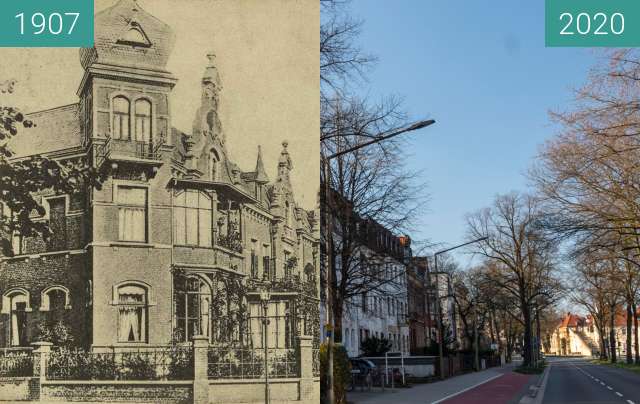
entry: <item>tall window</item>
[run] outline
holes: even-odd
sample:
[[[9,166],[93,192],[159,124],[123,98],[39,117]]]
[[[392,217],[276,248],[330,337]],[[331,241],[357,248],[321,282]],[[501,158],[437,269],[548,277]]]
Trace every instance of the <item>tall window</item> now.
[[[129,139],[130,115],[130,103],[128,99],[122,96],[118,96],[113,99],[113,112],[112,135],[114,139]]]
[[[209,248],[212,244],[212,200],[206,193],[194,190],[186,190],[176,195],[174,204],[175,236],[175,243],[181,245],[196,245]]]
[[[27,333],[27,312],[31,310],[29,303],[29,295],[27,291],[22,289],[19,289],[10,291],[3,295],[2,302],[2,313],[9,314],[10,322],[10,346],[27,346],[29,343]]]
[[[251,253],[251,276],[255,279],[258,275],[258,257],[256,249],[257,242],[253,240],[252,244]]]
[[[191,341],[194,335],[200,335],[211,336],[211,303],[212,295],[210,286],[201,278],[196,276],[184,277],[184,283],[176,287],[176,295],[175,316],[178,329],[185,342]]]
[[[151,104],[148,100],[144,99],[140,99],[135,102],[135,116],[136,140],[147,143],[151,141],[151,111],[152,109]]]
[[[219,157],[216,151],[212,149],[210,153],[209,164],[210,180],[213,181],[217,181],[218,179],[218,175]]]
[[[147,313],[148,307],[147,291],[144,287],[136,285],[125,285],[119,287],[117,291],[118,295],[117,301],[119,318],[118,333],[118,338],[119,342],[147,342],[147,323],[148,317]]]
[[[124,241],[128,241],[147,242],[146,234],[147,220],[147,192],[146,188],[142,188],[125,186],[119,186],[117,190],[117,203],[119,207],[119,240]]]

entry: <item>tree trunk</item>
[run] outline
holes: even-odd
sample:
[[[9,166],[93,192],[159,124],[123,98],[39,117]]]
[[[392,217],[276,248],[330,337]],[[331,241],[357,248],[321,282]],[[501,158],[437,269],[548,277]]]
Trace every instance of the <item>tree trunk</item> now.
[[[532,339],[531,314],[529,305],[525,302],[521,303],[522,308],[524,323],[523,351],[523,362],[522,366],[525,367],[530,366],[532,362],[532,345],[531,347]]]
[[[639,344],[638,327],[637,308],[634,300],[634,302],[632,305],[633,316],[634,330],[634,335],[635,357],[635,362],[636,364],[640,364],[640,349]]]
[[[541,349],[540,349],[542,344],[541,333],[541,326],[540,321],[539,312],[540,311],[536,310],[536,318],[535,316],[536,324],[537,343],[536,346],[536,362],[538,362],[541,358]]]
[[[617,361],[616,345],[615,336],[615,305],[611,309],[610,319],[609,342],[610,353],[611,363],[616,363]]]
[[[626,331],[626,364],[633,364],[632,341],[632,322],[633,314],[630,300],[629,302],[628,300],[626,310],[627,308]]]

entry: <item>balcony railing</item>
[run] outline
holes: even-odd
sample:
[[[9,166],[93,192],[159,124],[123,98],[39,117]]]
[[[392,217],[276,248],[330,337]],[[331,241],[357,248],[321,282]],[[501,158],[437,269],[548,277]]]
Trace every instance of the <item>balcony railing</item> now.
[[[164,138],[160,137],[157,141],[151,142],[123,139],[114,139],[107,136],[105,142],[97,147],[96,152],[97,163],[99,167],[107,160],[126,160],[131,159],[153,161],[161,161],[160,147],[164,144]]]

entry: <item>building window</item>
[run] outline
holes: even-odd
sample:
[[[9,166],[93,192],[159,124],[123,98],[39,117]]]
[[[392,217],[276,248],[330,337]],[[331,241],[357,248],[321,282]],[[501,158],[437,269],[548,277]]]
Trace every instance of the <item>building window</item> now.
[[[125,241],[147,242],[147,188],[124,186],[118,186],[117,193],[117,202],[119,209],[119,240]]]
[[[194,190],[185,190],[175,197],[174,213],[175,227],[175,243],[181,245],[195,245],[209,248],[212,244],[212,200],[206,193]]]
[[[113,139],[129,139],[130,115],[130,102],[125,96],[118,96],[113,99],[113,112],[112,133]]]
[[[216,151],[215,150],[211,150],[209,158],[209,168],[210,180],[213,181],[217,181],[219,178],[218,174],[218,167],[220,159]]]
[[[140,99],[135,102],[135,118],[136,140],[140,142],[149,143],[151,140],[152,113],[151,112],[152,108],[151,104],[148,100],[144,99]]]
[[[184,279],[184,283],[180,285],[176,288],[176,311],[175,316],[179,335],[185,343],[191,341],[194,335],[198,335],[211,336],[211,303],[212,295],[210,286],[201,278],[196,276],[189,276]]]
[[[17,289],[6,292],[3,296],[2,303],[2,313],[9,314],[10,316],[10,346],[28,346],[29,342],[27,332],[27,312],[31,311],[29,302],[30,298],[29,293],[23,289]]]
[[[141,286],[132,284],[119,286],[117,290],[117,300],[119,321],[118,328],[118,338],[119,342],[147,342],[148,300],[147,288]]]
[[[41,296],[41,305],[38,311],[57,311],[71,308],[70,299],[70,295],[69,291],[66,287],[62,286],[54,286],[46,288],[42,291]]]
[[[258,262],[258,256],[256,251],[256,247],[257,243],[254,239],[254,241],[252,241],[251,254],[251,259],[250,263],[251,267],[251,275],[254,279],[258,277],[258,269],[259,271]]]

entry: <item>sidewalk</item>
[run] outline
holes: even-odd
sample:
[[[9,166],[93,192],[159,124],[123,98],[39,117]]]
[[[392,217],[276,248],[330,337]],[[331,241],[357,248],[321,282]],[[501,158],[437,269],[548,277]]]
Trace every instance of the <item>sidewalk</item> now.
[[[474,372],[454,377],[438,382],[423,384],[417,384],[410,388],[403,388],[397,389],[392,393],[390,389],[386,389],[383,393],[379,388],[375,388],[370,392],[356,392],[348,393],[348,402],[356,404],[378,404],[401,403],[406,404],[419,403],[421,404],[437,402],[462,391],[467,390],[491,380],[499,378],[512,370],[513,366],[506,366],[499,368],[491,368],[481,372]]]

